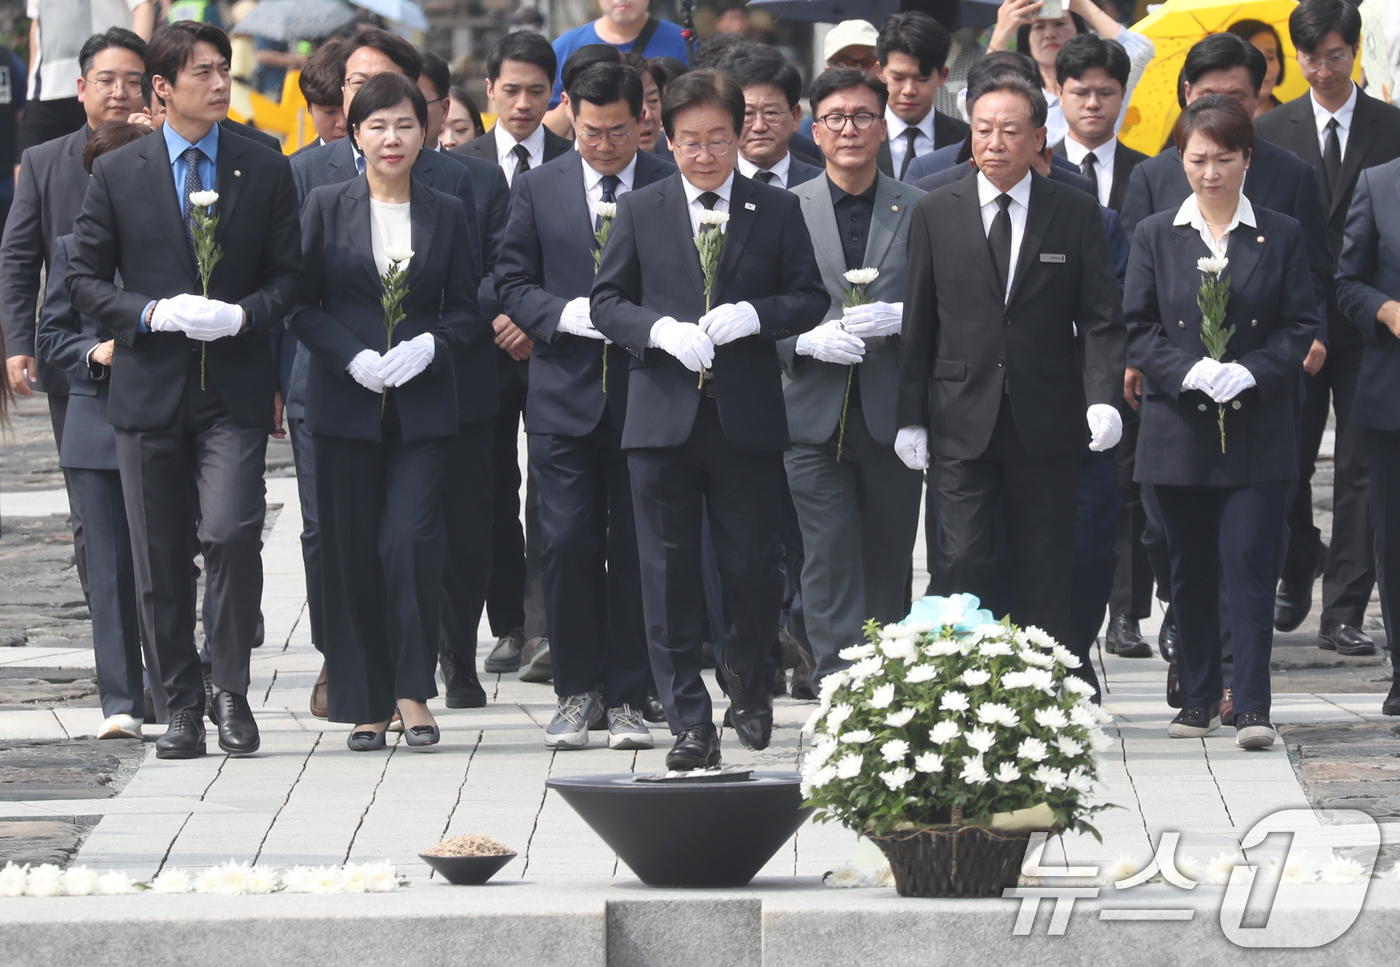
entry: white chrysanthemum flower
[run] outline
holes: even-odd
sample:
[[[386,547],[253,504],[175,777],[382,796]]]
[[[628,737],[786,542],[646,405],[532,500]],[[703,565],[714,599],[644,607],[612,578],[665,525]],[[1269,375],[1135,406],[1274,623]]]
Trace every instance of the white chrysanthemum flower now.
[[[17,865],[9,861],[0,872],[0,897],[16,897],[24,895],[27,878],[28,865]]]
[[[1285,864],[1280,879],[1280,883],[1287,884],[1304,884],[1313,882],[1314,873],[1306,868],[1300,861],[1291,857]]]
[[[1002,703],[984,703],[978,707],[976,714],[979,721],[988,724],[1000,725],[1007,728],[1014,728],[1020,722],[1018,714],[1008,706]]]
[[[217,892],[218,877],[215,868],[211,867],[201,871],[193,879],[193,892],[207,894],[213,894]]]
[[[932,657],[943,657],[961,652],[959,644],[956,640],[944,639],[937,639],[924,648],[924,653]]]
[[[1097,723],[1101,725],[1113,722],[1113,716],[1099,705],[1090,703],[1089,710],[1094,717]]]
[[[310,876],[310,892],[320,894],[333,894],[342,892],[341,884],[340,871],[337,867],[330,866],[313,869]]]
[[[350,894],[361,894],[367,892],[368,876],[364,867],[358,864],[347,864],[340,870],[340,887],[342,892]]]
[[[84,866],[67,869],[63,874],[62,881],[63,894],[70,896],[87,896],[98,892],[99,875],[94,871]]]
[[[615,217],[617,212],[617,204],[614,202],[606,202],[600,201],[595,203],[595,210],[597,215],[604,220],[609,220]]]
[[[974,669],[965,670],[961,676],[962,682],[970,687],[976,687],[986,683],[992,678],[990,672],[980,669]]]
[[[875,871],[873,879],[876,887],[890,887],[895,885],[892,870],[888,863]]]
[[[1013,647],[1008,643],[1001,640],[984,640],[979,645],[979,651],[984,655],[990,657],[1004,657],[1013,654]]]
[[[313,871],[309,868],[304,866],[297,866],[287,871],[282,878],[285,891],[289,893],[308,893],[312,892]]]
[[[1048,695],[1054,696],[1056,686],[1052,672],[1046,669],[1031,666],[1024,671],[1025,680],[1028,686],[1036,689]]]
[[[1228,266],[1229,261],[1227,257],[1200,257],[1197,262],[1197,268],[1201,273],[1219,276]]]
[[[385,860],[377,864],[370,864],[365,867],[367,878],[367,892],[374,893],[381,893],[392,892],[398,888],[398,879],[395,869],[389,861]]]
[[[840,738],[840,742],[848,744],[862,744],[871,741],[874,737],[873,733],[867,729],[861,729],[847,733]]]
[[[962,730],[960,724],[954,720],[941,720],[929,731],[930,741],[937,745],[943,745],[960,735]]]
[[[839,650],[838,655],[841,659],[854,662],[870,657],[876,653],[876,645],[867,643],[853,645],[847,647]]]
[[[1009,783],[1014,782],[1021,778],[1021,771],[1017,768],[1013,762],[1007,761],[1000,763],[994,775],[995,780],[1000,783]]]
[[[729,214],[725,212],[721,212],[713,210],[703,209],[697,212],[699,223],[705,226],[723,226],[729,221]]]
[[[1025,663],[1041,668],[1051,668],[1055,663],[1054,655],[1031,648],[1024,648],[1016,653]]]
[[[1038,763],[1043,761],[1049,755],[1049,749],[1045,742],[1037,738],[1031,737],[1026,737],[1020,743],[1017,750],[1017,757]]]
[[[879,638],[883,640],[888,640],[900,638],[913,640],[916,636],[914,631],[908,627],[900,623],[891,623],[883,626],[878,633]]]
[[[819,788],[829,783],[838,777],[835,769],[832,765],[828,765],[818,770],[810,777],[810,783],[813,788]]]
[[[869,703],[872,708],[879,709],[883,709],[888,707],[893,702],[895,693],[895,686],[891,683],[887,683],[876,688],[869,699]]]
[[[250,869],[248,877],[246,892],[250,894],[259,895],[269,894],[275,890],[277,881],[274,871],[262,866],[255,866]]]
[[[1061,735],[1054,738],[1054,743],[1061,752],[1068,756],[1074,757],[1079,755],[1083,752],[1084,748],[1083,744],[1066,735]]]
[[[991,778],[987,772],[981,756],[966,759],[963,765],[961,776],[964,782],[977,785],[983,785],[989,782]]]
[[[935,665],[925,663],[916,665],[910,669],[906,677],[906,683],[915,684],[926,682],[935,678],[939,672]]]
[[[1096,728],[1098,723],[1092,712],[1082,704],[1077,704],[1071,708],[1069,715],[1070,722],[1076,726],[1088,729]],[[1067,678],[1065,682],[1074,681],[1078,679]]]
[[[222,895],[241,895],[247,892],[249,876],[251,872],[250,864],[230,861],[210,869],[205,873],[212,876],[212,882],[207,890],[203,884],[204,874],[197,885],[197,892],[204,892]]]
[[[918,660],[919,654],[915,642],[907,638],[897,638],[882,642],[879,650],[888,658],[894,660],[903,660],[906,665],[911,665]]]
[[[858,755],[846,755],[834,763],[837,778],[845,780],[856,778],[860,775],[863,765],[863,758]]]
[[[835,752],[837,747],[837,740],[829,735],[822,735],[814,742],[804,757],[804,767],[809,771],[814,771],[825,765]]]
[[[410,261],[414,254],[413,250],[405,246],[401,246],[389,245],[384,248],[383,252],[384,256],[389,262],[397,264],[405,263]]]
[[[878,278],[880,273],[878,268],[870,267],[863,267],[856,269],[848,270],[843,274],[843,278],[852,285],[867,285],[873,282]]]
[[[1237,860],[1234,855],[1222,852],[1214,857],[1207,863],[1203,872],[1203,882],[1209,885],[1225,885],[1229,883],[1231,872],[1237,864]]]
[[[1028,687],[1032,687],[1032,683],[1028,676],[1028,672],[1024,671],[1013,671],[1004,673],[1001,677],[1000,684],[1004,689],[1010,690]]]
[[[920,754],[915,757],[915,769],[922,773],[935,773],[942,772],[944,767],[944,757],[936,753],[928,752]]]
[[[1031,778],[1045,786],[1048,791],[1054,791],[1068,786],[1068,777],[1065,771],[1040,764],[1031,774]]]
[[[1144,867],[1140,861],[1132,857],[1126,856],[1120,856],[1113,861],[1106,873],[1105,883],[1114,884],[1130,879],[1137,875]]]
[[[864,659],[851,666],[847,671],[853,685],[860,686],[868,678],[879,675],[883,670],[883,658],[877,654]]]
[[[1056,706],[1035,709],[1034,716],[1036,723],[1042,727],[1059,730],[1068,726],[1069,722],[1063,710]]]
[[[882,758],[887,762],[893,763],[903,761],[910,751],[910,744],[904,739],[891,739],[884,743],[880,750]]]
[[[1066,692],[1081,696],[1087,697],[1092,695],[1094,691],[1093,686],[1077,676],[1071,675],[1066,675],[1062,684]]]
[[[916,636],[926,634],[932,631],[935,626],[933,622],[929,621],[906,621],[902,623],[904,627],[908,629]]]
[[[1025,639],[1040,648],[1045,649],[1049,649],[1057,644],[1054,638],[1042,629],[1034,625],[1028,626],[1024,629]]]
[[[942,697],[939,706],[941,710],[960,712],[967,711],[970,706],[969,698],[963,693],[955,691],[948,691]]]
[[[865,873],[853,863],[847,862],[826,874],[823,878],[823,884],[831,888],[844,889],[858,888],[865,885]]]
[[[1080,768],[1075,768],[1070,771],[1066,780],[1068,788],[1072,789],[1082,795],[1091,795],[1094,789],[1094,778],[1084,770]]]
[[[1096,753],[1100,753],[1112,745],[1115,740],[1101,729],[1096,727],[1088,729],[1088,739],[1091,750]]]
[[[906,767],[901,766],[887,772],[883,772],[878,775],[891,791],[898,791],[908,784],[914,777],[914,772]]]
[[[174,869],[164,871],[152,881],[151,888],[152,892],[163,894],[181,894],[190,892],[192,887],[190,877],[183,870]]]
[[[25,893],[29,896],[48,897],[62,895],[62,869],[55,864],[43,864],[28,870],[25,887]]]
[[[840,727],[850,716],[854,710],[852,706],[848,703],[843,703],[833,707],[826,717],[826,722],[827,730],[833,733],[837,731]]]
[[[916,714],[916,709],[909,707],[905,707],[889,714],[885,719],[885,724],[890,727],[901,728],[906,725],[913,719]]]
[[[101,895],[124,895],[134,892],[135,887],[133,881],[125,872],[112,870],[102,875],[98,878],[97,890]]]
[[[1064,667],[1072,669],[1082,666],[1082,660],[1060,644],[1056,643],[1051,646],[1051,653],[1056,662]]]
[[[205,190],[189,193],[188,199],[192,205],[202,208],[207,208],[215,204],[219,199],[219,194],[211,190]]]
[[[812,711],[807,719],[804,723],[801,730],[805,734],[813,734],[822,722],[824,715],[830,710],[819,706]]]
[[[970,747],[981,753],[989,751],[995,743],[995,733],[989,729],[979,727],[966,733],[964,737]]]
[[[1354,859],[1337,857],[1322,867],[1320,874],[1320,882],[1330,884],[1342,884],[1354,882],[1365,877],[1366,869]]]

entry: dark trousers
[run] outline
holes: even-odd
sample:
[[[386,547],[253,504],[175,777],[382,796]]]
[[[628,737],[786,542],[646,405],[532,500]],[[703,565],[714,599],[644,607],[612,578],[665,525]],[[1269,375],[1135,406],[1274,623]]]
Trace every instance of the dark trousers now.
[[[1111,612],[1137,619],[1150,617],[1154,579],[1152,567],[1142,539],[1147,521],[1139,484],[1133,480],[1140,419],[1136,411],[1124,404],[1118,407],[1123,420],[1123,437],[1114,449],[1115,460],[1121,494],[1114,548],[1117,561],[1109,605]]]
[[[518,433],[526,402],[527,386],[517,366],[511,365],[509,378],[499,392],[500,405],[495,421],[491,461],[493,480],[492,498],[491,563],[486,609],[492,634],[500,638],[518,628],[524,628],[527,638],[545,634],[545,622],[538,559],[539,536],[537,496],[533,482],[526,480],[525,526],[521,524],[520,490],[521,482],[518,447]]]
[[[205,631],[211,645],[213,685],[225,691],[246,695],[250,652],[259,616],[263,582],[261,547],[266,504],[264,479],[267,432],[235,424],[213,386],[200,390],[199,353],[194,353],[176,418],[169,427],[152,431],[116,430],[117,455],[131,537],[143,637],[154,646],[170,712],[203,711],[205,697],[198,653],[194,643],[195,613],[190,551],[197,538],[205,563]]]
[[[74,541],[74,560],[81,587],[86,599],[89,594],[86,559],[85,539],[81,511],[78,506],[68,470],[64,468],[63,473],[70,509],[70,526]],[[69,397],[66,393],[46,392],[47,400],[55,442],[55,450],[61,453],[64,428]]]
[[[1363,433],[1369,462],[1369,510],[1375,537],[1376,571],[1388,646],[1395,666],[1396,646],[1394,618],[1400,618],[1400,577],[1388,581],[1388,576],[1400,576],[1400,431],[1384,431],[1365,428]]]
[[[937,455],[931,466],[940,504],[941,522],[937,571],[930,581],[934,594],[971,593],[988,601],[994,597],[997,574],[996,514],[999,504],[1004,517],[1012,619],[1018,626],[1037,626],[1062,643],[1071,639],[1071,602],[1077,496],[1080,476],[1080,454],[1038,458],[1027,453],[1017,432],[1008,399],[1004,397],[988,448],[977,459],[963,460]]]
[[[43,100],[28,100],[19,129],[15,157],[20,158],[26,149],[69,134],[77,130],[87,123],[85,109],[75,96]]]
[[[706,507],[730,625],[723,657],[731,672],[756,691],[761,685],[765,658],[773,644],[782,602],[781,550],[777,533],[777,480],[783,458],[780,452],[736,450],[725,438],[713,398],[703,398],[689,440],[677,447],[629,450],[628,459],[636,519],[647,641],[656,684],[673,734],[712,721],[711,700],[701,675],[701,622],[706,606],[701,581],[701,516]]]
[[[490,420],[459,423],[459,434],[450,440],[443,478],[443,501],[447,548],[438,650],[440,654],[450,654],[475,669],[479,625],[492,569],[492,444],[495,424]]]
[[[1290,489],[1289,481],[1273,481],[1238,487],[1154,485],[1171,557],[1171,597],[1179,635],[1178,664],[1184,705],[1211,708],[1222,695],[1220,584],[1223,575],[1229,611],[1234,670],[1232,687],[1235,713],[1256,712],[1267,715],[1270,708],[1269,664],[1273,635],[1273,609],[1277,569],[1278,537],[1285,517]]]
[[[327,700],[330,721],[369,724],[389,720],[397,697],[423,701],[436,696],[435,672],[447,540],[443,524],[442,483],[450,445],[448,438],[407,442],[400,435],[395,412],[391,409],[384,422],[384,440],[376,442],[315,435],[321,531],[326,631]]]
[[[287,418],[287,432],[292,446],[303,526],[300,538],[302,548],[307,596],[307,608],[313,645],[318,650],[323,650],[323,613],[320,537],[317,508],[317,493],[315,468],[314,439],[303,418]]]
[[[557,696],[563,697],[601,689],[608,707],[628,705],[638,709],[645,701],[651,685],[631,484],[626,455],[620,448],[621,434],[606,409],[597,427],[584,437],[532,433],[529,438],[530,473],[538,488],[544,602]]]
[[[1317,375],[1305,378],[1306,394],[1303,404],[1301,466],[1297,490],[1288,515],[1289,543],[1282,579],[1296,585],[1310,584],[1322,562],[1323,594],[1321,629],[1329,631],[1344,623],[1360,629],[1375,582],[1375,557],[1372,530],[1367,507],[1368,471],[1364,429],[1350,419],[1365,344],[1354,327],[1345,321],[1334,325],[1326,361]],[[1330,404],[1336,415],[1334,451],[1333,520],[1331,542],[1324,548],[1313,520],[1313,502],[1311,482]]]
[[[104,716],[127,714],[140,719],[143,714],[143,661],[132,547],[119,471],[76,468],[65,470],[77,513],[87,522],[89,577],[88,597],[93,629],[94,655],[99,693]],[[147,656],[153,670],[160,668],[155,654]]]
[[[1097,690],[1099,685],[1092,661],[1092,649],[1109,603],[1119,562],[1115,546],[1119,531],[1122,495],[1115,451],[1095,452],[1086,450],[1081,459],[1074,543],[1071,609],[1071,635],[1063,644],[1081,659],[1081,667],[1072,671]]]

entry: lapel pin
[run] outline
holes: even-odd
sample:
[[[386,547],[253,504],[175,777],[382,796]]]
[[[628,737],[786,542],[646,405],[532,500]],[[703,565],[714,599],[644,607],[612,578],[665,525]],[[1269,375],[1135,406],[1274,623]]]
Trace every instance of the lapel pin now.
[[[1261,235],[1257,237],[1257,242],[1262,243],[1266,242],[1265,241],[1265,237]]]
[[[891,208],[892,212],[896,212],[896,214],[899,210],[899,209],[897,205],[892,205]]]
[[[745,209],[751,211],[756,210],[756,205],[750,201],[745,204]]]
[[[235,169],[233,173],[235,177],[241,177],[241,170],[239,170]]]

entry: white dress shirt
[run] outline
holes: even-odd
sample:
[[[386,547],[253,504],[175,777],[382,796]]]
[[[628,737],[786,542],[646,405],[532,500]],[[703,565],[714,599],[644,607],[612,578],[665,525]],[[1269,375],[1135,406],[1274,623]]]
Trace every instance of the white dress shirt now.
[[[523,142],[518,142],[502,127],[498,121],[494,129],[499,162],[509,185],[513,183],[520,161],[514,150],[517,144],[523,144],[527,150],[531,169],[538,167],[543,163],[543,154],[545,138],[545,130],[543,125],[538,126]]]
[[[1193,192],[1181,205],[1173,220],[1175,226],[1190,226],[1195,228],[1214,257],[1225,257],[1230,235],[1237,226],[1244,225],[1250,228],[1257,228],[1257,222],[1249,199],[1241,192],[1236,210],[1224,233],[1217,240],[1207,225],[1204,217],[1199,208],[1196,197]]]
[[[1007,192],[1012,198],[1008,211],[1012,226],[1011,248],[1006,289],[1003,299],[1008,298],[1015,276],[1026,225],[1031,187],[1031,174],[1028,170],[1025,176]],[[985,234],[989,235],[994,220],[999,210],[996,200],[1002,192],[979,171],[976,176],[980,209]]]
[[[704,206],[699,199],[705,190],[695,187],[682,175],[682,181],[688,204],[688,209],[693,235],[698,235],[701,227],[698,213],[704,210]],[[734,178],[732,173],[721,186],[714,190],[719,199],[712,210],[728,214]],[[724,231],[726,227],[722,226],[720,230]]]
[[[904,159],[909,147],[905,131],[911,126],[898,117],[888,106],[885,113],[893,170],[896,177],[904,165]],[[935,146],[934,131],[935,111],[931,108],[924,118],[914,126],[921,133],[915,140],[915,157],[933,151]]]
[[[590,224],[596,223],[597,213],[596,204],[602,200],[602,175],[590,166],[586,161],[582,161],[585,191],[590,211]],[[632,161],[615,176],[620,180],[614,191],[615,198],[619,198],[623,194],[632,190],[636,168],[636,155]]]
[[[740,154],[737,158],[737,167],[740,173],[749,178],[754,178],[757,173],[764,170],[771,172],[776,176],[768,183],[781,188],[788,189],[788,175],[790,167],[791,153],[785,153],[780,160],[767,169],[761,169],[750,162]]]
[[[394,204],[377,201],[371,198],[371,247],[377,270],[381,276],[388,271],[391,263],[385,254],[386,250],[393,248],[411,250],[412,240],[411,215],[411,203]]]
[[[1358,97],[1358,89],[1353,82],[1349,97],[1342,107],[1335,113],[1330,112],[1317,101],[1315,93],[1309,92],[1308,97],[1314,113],[1319,143],[1319,149],[1324,155],[1326,150],[1327,128],[1328,122],[1335,118],[1337,122],[1337,132],[1341,156],[1345,158],[1349,134]]]
[[[1067,136],[1063,143],[1066,157],[1083,172],[1084,162],[1088,154],[1094,154],[1096,159],[1096,174],[1099,203],[1107,208],[1113,185],[1114,169],[1118,141],[1115,137],[1091,150],[1077,141],[1071,136]]]

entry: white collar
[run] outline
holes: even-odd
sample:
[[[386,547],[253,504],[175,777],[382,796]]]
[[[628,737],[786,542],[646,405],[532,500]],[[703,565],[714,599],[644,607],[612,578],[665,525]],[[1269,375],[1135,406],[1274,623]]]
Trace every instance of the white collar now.
[[[1111,168],[1115,159],[1117,143],[1116,136],[1095,148],[1091,149],[1075,140],[1071,134],[1067,134],[1063,142],[1066,157],[1077,166],[1082,167],[1085,157],[1089,154],[1095,154],[1096,162],[1101,168],[1106,166]]]
[[[980,170],[976,176],[979,201],[979,207],[984,206],[992,202],[1002,193],[1001,189],[995,186]],[[1028,209],[1032,179],[1030,169],[1024,177],[1007,192],[1015,202]]]
[[[910,127],[915,127],[923,133],[932,144],[934,137],[935,110],[931,107],[927,114],[916,125],[911,125],[901,119],[887,106],[885,113],[888,135],[887,140],[892,141],[903,136],[903,132]]]
[[[1334,113],[1328,111],[1317,100],[1314,92],[1310,91],[1308,95],[1310,104],[1313,110],[1318,132],[1322,133],[1331,119],[1335,118],[1340,128],[1349,132],[1358,98],[1358,89],[1356,84],[1352,82],[1350,95],[1342,107]]]
[[[688,204],[692,206],[706,189],[698,188],[691,183],[682,174],[682,180]],[[715,194],[727,204],[730,200],[734,181],[734,174],[732,170],[731,173],[723,184],[714,190]]]
[[[637,160],[635,153],[632,159],[616,176],[623,187],[630,191],[634,183]],[[586,160],[581,159],[583,169],[586,189],[592,190],[605,176],[595,170]]]
[[[511,154],[515,146],[523,144],[531,156],[542,155],[545,133],[545,128],[543,124],[537,126],[535,130],[522,141],[518,141],[498,122],[495,127],[499,158],[503,159]]]
[[[771,171],[785,187],[788,182],[788,173],[791,161],[791,155],[790,150],[777,162],[767,169],[762,169],[750,162],[740,154],[737,158],[737,166],[740,173],[749,178],[753,178],[757,172],[764,170]]]
[[[1196,197],[1192,192],[1179,208],[1173,220],[1175,226],[1190,226],[1201,232],[1210,233],[1200,209]],[[1241,193],[1235,212],[1226,230],[1226,235],[1242,224],[1252,228],[1257,228],[1257,221],[1248,197]]]

